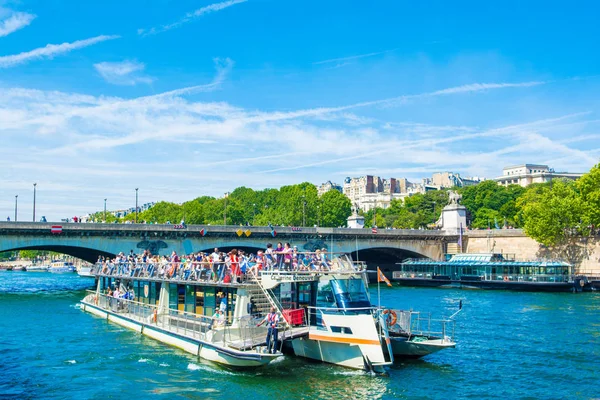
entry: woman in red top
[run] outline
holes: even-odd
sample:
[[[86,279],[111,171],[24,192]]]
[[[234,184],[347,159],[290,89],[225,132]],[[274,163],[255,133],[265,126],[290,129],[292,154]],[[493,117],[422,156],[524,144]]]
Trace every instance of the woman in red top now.
[[[232,249],[229,254],[230,262],[230,266],[232,273],[233,276],[236,282],[238,282],[238,277],[241,276],[241,271],[239,261],[238,254],[236,249]]]

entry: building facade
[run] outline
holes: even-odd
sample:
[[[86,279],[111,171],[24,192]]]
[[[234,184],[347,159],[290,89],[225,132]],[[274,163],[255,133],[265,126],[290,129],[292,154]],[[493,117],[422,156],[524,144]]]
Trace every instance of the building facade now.
[[[322,184],[317,188],[319,197],[323,195],[325,193],[331,190],[336,190],[342,193],[343,193],[343,189],[342,186],[335,183],[330,182],[332,181],[328,181]]]
[[[577,179],[583,175],[583,173],[555,172],[554,168],[549,168],[548,165],[532,164],[521,164],[523,165],[512,166],[503,168],[503,175],[494,179],[499,184],[505,186],[513,184],[519,185],[525,187],[533,183],[542,183],[550,181],[557,178]]]
[[[485,180],[485,178],[475,177],[463,177],[458,173],[449,172],[441,172],[433,173],[431,178],[425,178],[422,184],[431,186],[437,189],[457,187],[473,186]]]
[[[375,207],[382,208],[387,208],[393,200],[402,199],[415,193],[423,192],[423,185],[413,183],[404,178],[395,178],[385,179],[377,176],[367,175],[362,177],[352,178],[348,177],[345,179],[342,191],[351,201],[353,205],[357,205],[360,210],[369,211]]]

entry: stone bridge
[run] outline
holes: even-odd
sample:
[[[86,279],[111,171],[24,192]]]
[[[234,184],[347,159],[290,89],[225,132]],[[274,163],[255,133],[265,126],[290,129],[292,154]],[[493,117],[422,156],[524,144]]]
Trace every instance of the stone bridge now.
[[[180,254],[211,250],[216,247],[222,250],[237,248],[253,251],[264,249],[267,243],[288,242],[299,247],[299,251],[313,251],[318,248],[325,248],[329,251],[351,253],[354,257],[372,264],[391,266],[405,258],[414,257],[424,257],[439,259],[448,251],[448,244],[455,246],[459,236],[438,230],[392,230],[380,229],[375,233],[371,229],[283,227],[232,226],[118,224],[62,223],[58,232],[52,232],[52,226],[57,224],[24,222],[0,222],[0,252],[25,249],[54,251],[74,256],[94,263],[100,255],[112,256],[121,252],[140,252],[147,249],[156,254],[170,254],[173,250]]]

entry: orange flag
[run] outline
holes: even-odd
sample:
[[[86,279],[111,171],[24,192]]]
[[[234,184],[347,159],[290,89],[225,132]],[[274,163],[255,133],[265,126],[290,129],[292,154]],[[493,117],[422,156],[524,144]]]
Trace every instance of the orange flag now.
[[[391,287],[392,285],[390,282],[381,271],[379,267],[377,267],[377,272],[378,282],[384,282],[389,286]]]

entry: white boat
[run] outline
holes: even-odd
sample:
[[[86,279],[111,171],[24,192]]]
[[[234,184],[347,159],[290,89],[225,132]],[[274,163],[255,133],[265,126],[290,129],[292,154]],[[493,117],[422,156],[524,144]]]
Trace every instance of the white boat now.
[[[82,277],[93,277],[92,270],[93,266],[91,265],[85,265],[81,264],[77,270],[78,275]]]
[[[268,364],[282,355],[283,346],[295,355],[351,368],[383,372],[385,366],[393,363],[393,353],[383,314],[371,304],[368,296],[366,270],[345,258],[338,257],[328,264],[327,270],[307,271],[262,271],[257,275],[246,275],[243,283],[223,283],[195,278],[208,276],[195,267],[178,263],[174,269],[169,263],[170,272],[157,276],[157,271],[166,271],[158,265],[148,264],[107,263],[95,266],[92,272],[98,279],[97,289],[82,300],[81,309],[168,344],[179,347],[201,358],[230,366],[253,367]],[[267,327],[256,327],[272,306],[282,316],[276,341],[279,345],[274,355],[265,352]],[[212,316],[219,304],[217,298],[225,298],[228,305],[224,325],[217,326]],[[125,298],[114,298],[107,295],[107,290],[113,286],[132,294]],[[198,269],[210,271],[212,264]]]
[[[55,261],[50,264],[50,265],[48,269],[49,272],[56,273],[69,273],[76,272],[76,268],[72,263],[64,261]]]
[[[447,319],[437,320],[432,320],[430,314],[423,315],[421,312],[400,310],[386,310],[392,349],[396,360],[408,358],[420,358],[448,348],[453,348],[457,345],[454,340],[454,332],[455,322],[453,318],[456,313],[451,317]]]
[[[47,272],[49,268],[49,266],[47,265],[35,265],[31,264],[33,265],[26,266],[26,271],[31,272]]]

